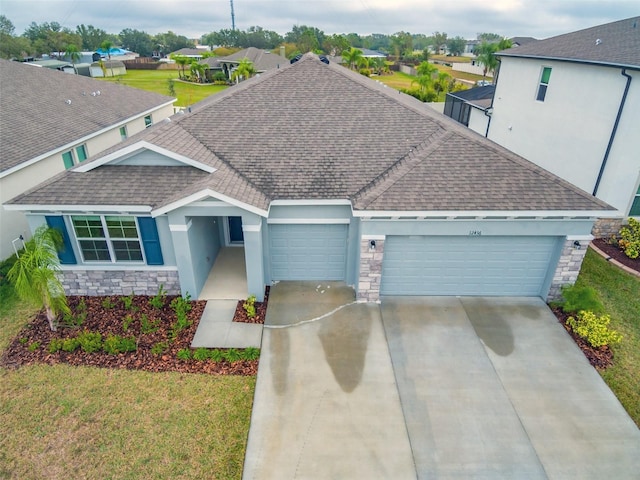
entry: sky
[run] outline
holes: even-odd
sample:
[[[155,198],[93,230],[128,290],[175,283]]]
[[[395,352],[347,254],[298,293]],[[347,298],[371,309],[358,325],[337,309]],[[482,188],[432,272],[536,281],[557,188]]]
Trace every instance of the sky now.
[[[294,0],[233,0],[236,28],[245,30],[254,25],[285,35],[295,25],[314,26],[327,34],[342,33],[356,33],[363,35],[374,33],[392,34],[400,31],[430,35],[435,31],[446,32],[449,37],[459,36],[472,40],[481,32],[497,33],[505,37],[529,36],[541,39],[613,21],[640,15],[640,3],[636,0]],[[92,25],[115,35],[126,28],[142,30],[152,35],[169,31],[192,38],[200,38],[203,34],[231,27],[231,13],[230,0],[0,0],[0,13],[10,19],[15,27],[16,34],[21,34],[31,22],[41,23],[55,21],[73,30],[79,24]]]

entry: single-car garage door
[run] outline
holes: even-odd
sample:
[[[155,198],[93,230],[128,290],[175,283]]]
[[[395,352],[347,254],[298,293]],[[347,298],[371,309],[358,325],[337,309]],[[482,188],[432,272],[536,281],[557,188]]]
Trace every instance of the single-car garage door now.
[[[342,224],[302,225],[298,224],[274,224],[269,226],[271,269],[272,280],[344,280],[346,271],[348,224]]]
[[[384,247],[383,267],[381,290],[382,295],[449,295],[516,296],[536,296],[540,295],[558,244],[558,237],[454,237],[432,236],[387,236]]]

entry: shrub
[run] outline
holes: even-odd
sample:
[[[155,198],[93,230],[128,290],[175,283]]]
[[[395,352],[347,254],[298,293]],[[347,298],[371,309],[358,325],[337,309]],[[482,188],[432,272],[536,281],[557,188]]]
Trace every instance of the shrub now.
[[[256,299],[255,295],[252,295],[247,298],[247,300],[243,303],[243,307],[247,314],[248,318],[253,318],[256,316],[256,312],[255,303]]]
[[[224,359],[231,363],[238,361],[242,359],[242,355],[240,353],[237,349],[230,348],[223,353]]]
[[[133,305],[133,294],[131,294],[128,296],[122,297],[121,300],[126,311],[132,309]]]
[[[170,304],[171,309],[178,315],[182,313],[187,314],[191,309],[191,298],[188,292],[185,297],[179,296],[173,299]]]
[[[224,353],[223,351],[218,349],[214,349],[209,352],[210,359],[214,361],[215,362],[220,362],[224,360]]]
[[[92,332],[85,330],[78,334],[76,338],[80,346],[84,352],[91,353],[97,352],[101,350],[103,345],[101,333],[97,332]]]
[[[70,338],[67,338],[62,341],[62,347],[61,347],[64,352],[68,352],[70,353],[75,351],[80,345],[80,343],[78,339],[74,337]]]
[[[62,350],[63,346],[63,340],[58,338],[54,338],[50,340],[48,347],[48,352],[52,354]]]
[[[34,352],[35,351],[39,348],[41,344],[40,341],[35,341],[37,342],[33,342],[27,347],[30,352]]]
[[[63,325],[70,327],[79,327],[83,325],[86,319],[87,315],[87,305],[83,297],[78,304],[75,309],[75,314],[71,312],[64,313],[63,318]]]
[[[115,302],[110,298],[112,297],[105,297],[102,302],[101,304],[103,308],[108,309],[112,309],[116,306]]]
[[[149,300],[149,304],[153,307],[159,309],[160,309],[165,306],[166,296],[166,292],[163,287],[162,283],[159,287],[158,292],[156,295]]]
[[[202,347],[198,348],[197,348],[193,354],[193,358],[196,360],[201,361],[205,361],[209,359],[210,359],[210,353],[209,349]]]
[[[122,328],[124,332],[127,332],[128,331],[131,324],[132,322],[133,324],[134,319],[131,315],[127,315],[123,320],[123,323]]]
[[[260,354],[260,349],[253,347],[247,347],[249,348],[245,348],[242,352],[242,358],[245,360],[249,361],[256,360],[259,358]]]
[[[618,241],[618,245],[624,252],[627,257],[634,259],[640,257],[640,222],[632,218],[628,218],[628,225],[620,229],[620,240]]]
[[[182,349],[177,352],[177,357],[179,360],[186,361],[190,360],[192,357],[191,351],[188,349]]]
[[[160,355],[165,352],[168,348],[168,346],[167,342],[159,342],[155,344],[154,344],[151,349],[151,353],[154,355]]]
[[[216,72],[212,77],[212,80],[215,82],[221,82],[225,84],[227,83],[227,79],[226,75],[222,72],[218,71],[220,72]]]
[[[563,301],[561,301],[562,310],[566,313],[576,313],[582,311],[591,311],[597,313],[603,313],[604,307],[598,296],[597,292],[594,288],[590,287],[579,286],[574,284],[563,287],[562,292]]]
[[[140,319],[141,323],[141,332],[144,334],[148,334],[153,333],[157,331],[159,327],[159,319],[149,319],[146,314],[142,314]]]
[[[616,331],[609,329],[610,315],[604,315],[598,316],[594,313],[590,311],[580,311],[575,318],[570,316],[567,320],[567,323],[576,334],[588,342],[592,346],[596,348],[620,342],[623,336]]]
[[[104,341],[103,346],[103,350],[107,353],[115,355],[120,353],[134,351],[137,349],[136,342],[135,338],[131,337],[121,337],[117,335],[109,335]]]

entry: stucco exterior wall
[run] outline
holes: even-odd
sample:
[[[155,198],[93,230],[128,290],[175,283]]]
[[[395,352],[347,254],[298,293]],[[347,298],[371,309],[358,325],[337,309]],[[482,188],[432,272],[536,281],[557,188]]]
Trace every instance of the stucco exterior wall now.
[[[483,136],[485,136],[490,117],[486,115],[484,111],[477,108],[471,108],[469,117],[469,121],[468,128]]]
[[[608,144],[626,83],[620,68],[605,68],[574,63],[503,57],[493,105],[494,107],[488,138],[567,180],[585,191],[592,193]],[[633,106],[640,104],[640,72],[629,72],[633,78],[616,136],[598,192],[597,196],[627,215],[640,174],[640,157],[637,153],[637,128],[640,123],[640,109]],[[537,101],[536,97],[543,67],[552,67],[545,101]]]

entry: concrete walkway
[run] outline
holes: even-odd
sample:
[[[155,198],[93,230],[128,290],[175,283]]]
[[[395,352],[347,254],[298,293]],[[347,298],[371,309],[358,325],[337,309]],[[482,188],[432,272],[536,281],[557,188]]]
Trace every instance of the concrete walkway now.
[[[636,479],[640,470],[640,432],[613,394],[541,299],[524,298],[384,297],[381,311],[415,460],[418,478],[458,479],[463,478],[492,479],[500,478],[555,479]]]
[[[354,304],[354,290],[338,283],[281,282],[271,288],[243,476],[244,479],[402,479],[415,478],[413,459],[378,308],[376,304]],[[333,312],[319,320],[311,320]]]
[[[261,348],[263,325],[236,322],[232,321],[234,316],[238,300],[208,300],[199,324],[191,344],[193,348],[203,347],[210,348],[243,348],[252,347]]]

